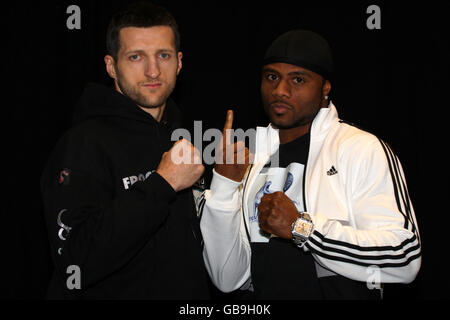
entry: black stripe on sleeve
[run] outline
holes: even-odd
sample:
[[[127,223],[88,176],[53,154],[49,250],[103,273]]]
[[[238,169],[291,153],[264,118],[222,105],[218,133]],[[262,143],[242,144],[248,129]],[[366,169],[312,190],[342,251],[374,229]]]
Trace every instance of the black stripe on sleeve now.
[[[318,237],[320,240],[320,242],[328,243],[341,246],[360,251],[396,251],[400,250],[406,246],[407,244],[415,242],[417,238],[415,234],[410,238],[405,240],[397,246],[369,246],[365,247],[337,240],[327,238],[315,229],[313,235]]]
[[[349,257],[354,258],[360,260],[397,260],[401,259],[406,258],[409,253],[414,251],[420,249],[420,245],[417,241],[415,234],[411,239],[407,239],[397,246],[379,246],[363,247],[339,241],[327,239],[322,235],[315,230],[314,235],[321,239],[323,241],[319,241],[313,237],[309,239],[314,245],[318,247],[322,250],[328,252],[332,252],[345,255]],[[367,255],[357,254],[343,249],[327,246],[323,243],[328,243],[338,245],[345,248],[355,249],[356,250],[366,252],[377,252],[377,255]],[[399,250],[403,250],[397,254],[378,254],[384,251],[397,251]],[[405,250],[402,248],[411,243],[415,244]],[[315,253],[319,250],[313,249]]]
[[[411,229],[415,234],[416,232],[416,227],[414,223],[414,221],[412,217],[412,213],[413,211],[405,179],[400,168],[401,168],[400,162],[398,158],[393,151],[389,144],[385,143],[386,144],[388,149],[391,154],[394,161],[396,172],[396,180],[402,195],[405,211],[406,209],[407,217],[411,225]]]
[[[405,222],[403,227],[408,230],[408,222],[409,220],[407,216],[403,211],[400,201],[401,201],[399,196],[398,185],[396,181],[393,166],[391,157],[389,151],[385,148],[387,148],[383,141],[379,139],[385,153],[387,159],[390,172],[393,184],[395,198],[396,200],[398,210],[404,217]]]
[[[388,162],[397,203],[398,209],[401,212],[405,219],[404,228],[413,232],[417,234],[417,230],[414,221],[412,217],[412,210],[411,201],[409,195],[404,177],[401,170],[401,166],[397,157],[390,146],[385,142],[379,139],[387,158]]]
[[[375,265],[381,268],[394,267],[402,267],[406,266],[412,261],[420,257],[421,253],[420,252],[416,254],[411,256],[406,260],[402,262],[398,263],[391,263],[393,262],[386,263],[376,264],[372,262],[371,263],[354,260],[343,257],[336,256],[327,254],[320,251],[318,251],[314,248],[307,242],[305,245],[307,248],[319,256],[326,259],[338,261],[367,267]]]

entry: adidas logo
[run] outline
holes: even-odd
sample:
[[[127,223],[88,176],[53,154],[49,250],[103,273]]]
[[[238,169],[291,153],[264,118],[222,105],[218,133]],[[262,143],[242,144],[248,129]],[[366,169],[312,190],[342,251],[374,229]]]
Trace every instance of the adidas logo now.
[[[327,175],[329,176],[337,174],[338,172],[334,166],[333,166],[327,171]]]

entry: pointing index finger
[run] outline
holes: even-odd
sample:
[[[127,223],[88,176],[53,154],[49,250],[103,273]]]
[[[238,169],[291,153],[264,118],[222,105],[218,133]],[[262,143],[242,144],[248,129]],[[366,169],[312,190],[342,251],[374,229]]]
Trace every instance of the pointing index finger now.
[[[223,130],[222,134],[224,139],[224,145],[232,144],[231,143],[231,131],[233,124],[233,116],[234,118],[233,109],[232,111],[231,109],[227,111],[226,119]]]
[[[233,109],[232,111],[231,109],[227,111],[226,119],[223,132],[224,131],[225,133],[225,130],[230,129],[232,129],[234,113],[233,115]]]

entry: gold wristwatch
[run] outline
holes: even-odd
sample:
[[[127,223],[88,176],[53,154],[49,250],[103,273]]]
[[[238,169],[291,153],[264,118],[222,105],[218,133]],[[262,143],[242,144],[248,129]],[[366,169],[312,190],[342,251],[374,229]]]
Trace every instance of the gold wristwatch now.
[[[302,247],[306,242],[312,233],[314,228],[314,224],[313,224],[312,220],[307,212],[301,212],[299,217],[293,222],[291,227],[292,237],[293,241],[297,246]]]

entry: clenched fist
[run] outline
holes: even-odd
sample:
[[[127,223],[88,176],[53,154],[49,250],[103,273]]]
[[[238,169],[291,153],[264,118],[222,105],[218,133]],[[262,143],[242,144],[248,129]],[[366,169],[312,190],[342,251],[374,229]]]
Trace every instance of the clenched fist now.
[[[287,239],[292,239],[291,226],[294,221],[300,216],[295,205],[290,198],[286,196],[283,192],[275,192],[273,193],[264,195],[258,207],[258,216],[260,228],[266,232]]]
[[[204,171],[204,167],[201,162],[201,156],[200,151],[193,146],[188,140],[183,139],[176,142],[171,149],[163,154],[161,161],[156,171],[160,175],[170,184],[175,191],[179,191],[190,187],[200,178]]]

